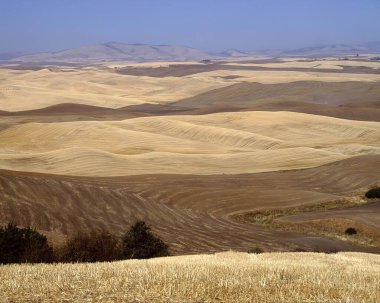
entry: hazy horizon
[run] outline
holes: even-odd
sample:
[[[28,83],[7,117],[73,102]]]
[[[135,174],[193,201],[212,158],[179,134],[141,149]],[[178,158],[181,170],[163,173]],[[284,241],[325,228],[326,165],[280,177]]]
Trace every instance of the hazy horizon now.
[[[380,25],[377,12],[380,11],[380,2],[368,0],[359,2],[338,0],[333,2],[324,0],[316,2],[295,0],[283,1],[247,1],[243,0],[233,1],[220,0],[190,1],[173,1],[163,0],[155,1],[85,0],[80,2],[71,0],[63,1],[48,0],[31,1],[17,0],[15,1],[1,1],[0,6],[0,32],[2,39],[0,53],[11,52],[49,52],[114,41],[131,44],[183,45],[200,49],[209,52],[218,52],[231,48],[245,51],[267,49],[279,49],[283,50],[332,44],[358,44],[380,40],[378,29]]]

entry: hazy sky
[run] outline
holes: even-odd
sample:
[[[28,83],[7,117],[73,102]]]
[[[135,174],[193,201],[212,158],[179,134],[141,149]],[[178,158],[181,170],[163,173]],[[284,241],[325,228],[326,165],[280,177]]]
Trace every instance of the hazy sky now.
[[[356,43],[380,40],[380,0],[223,0],[58,0],[0,0],[0,52],[17,51],[51,51],[111,41],[131,43],[162,44],[179,44],[191,46],[208,51],[219,51],[229,48],[248,50],[285,48],[289,49],[319,44],[340,43]]]

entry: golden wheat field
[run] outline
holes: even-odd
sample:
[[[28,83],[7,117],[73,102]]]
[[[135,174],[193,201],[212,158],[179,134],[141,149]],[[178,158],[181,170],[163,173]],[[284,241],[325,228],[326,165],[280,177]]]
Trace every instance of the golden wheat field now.
[[[108,263],[99,263],[38,265],[10,265],[0,267],[0,290],[2,302],[212,302],[350,302],[354,303],[365,302],[380,302],[380,256],[361,253],[341,253],[333,254],[311,253],[274,253],[254,254],[231,252],[225,252],[212,255],[201,255],[169,257],[146,260],[132,260]]]

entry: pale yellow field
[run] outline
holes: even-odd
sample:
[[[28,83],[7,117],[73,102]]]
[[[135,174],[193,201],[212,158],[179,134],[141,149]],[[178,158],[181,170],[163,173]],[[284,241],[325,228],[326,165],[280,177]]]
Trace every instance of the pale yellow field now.
[[[249,173],[312,167],[355,156],[369,154],[380,154],[380,122],[355,121],[291,112],[237,112],[235,113],[221,113],[197,116],[175,116],[138,118],[121,121],[97,121],[54,123],[28,123],[10,127],[0,132],[0,168],[15,170],[74,175],[101,176],[132,175],[155,173],[202,174],[239,173]]]
[[[165,103],[175,101],[214,89],[233,84],[228,80],[212,77],[195,78],[191,77],[174,77],[158,78],[122,75],[94,67],[90,69],[70,69],[51,71],[47,69],[35,71],[20,71],[0,69],[0,110],[9,111],[16,111],[37,109],[62,103],[73,103],[115,108],[144,103]]]
[[[228,252],[212,255],[199,255],[161,258],[148,260],[132,260],[109,263],[37,265],[9,265],[0,267],[0,290],[2,302],[264,302],[327,302],[374,303],[380,301],[380,256],[360,253],[342,253],[332,254],[310,253],[276,253],[254,254]]]
[[[37,109],[63,103],[71,103],[91,105],[112,108],[117,108],[144,103],[163,104],[194,96],[198,94],[244,81],[255,82],[266,84],[281,83],[287,83],[295,81],[322,81],[329,82],[362,81],[371,82],[380,81],[380,75],[374,74],[329,73],[294,71],[276,71],[220,70],[198,73],[182,77],[151,77],[122,75],[108,70],[101,66],[74,69],[70,68],[43,69],[35,71],[23,70],[0,69],[0,110],[7,111],[17,111]],[[361,66],[361,62],[331,61],[323,61],[319,62],[298,62],[268,63],[261,66],[268,67],[310,67],[322,64],[321,68],[337,68],[341,65],[353,64]],[[121,66],[146,67],[168,66],[167,62],[155,63],[131,63],[126,65],[121,63],[109,64],[109,67]],[[363,65],[372,67],[380,66],[377,62],[364,62]],[[233,75],[240,78],[230,79],[222,78]]]
[[[343,73],[338,73],[299,71],[266,71],[242,70],[232,71],[226,69],[200,73],[196,74],[193,78],[203,79],[230,76],[231,74],[239,76],[238,81],[243,81],[256,82],[264,84],[287,83],[298,81],[313,81],[336,82],[356,81],[369,82],[376,82],[380,81],[380,74],[365,74]]]
[[[343,69],[342,65],[343,66],[354,67],[367,67],[375,69],[380,69],[380,62],[376,62],[345,60],[338,60],[326,60],[304,61],[285,61],[277,63],[267,63],[263,64],[247,63],[241,64],[241,66],[253,66],[271,68],[306,68],[327,69]],[[239,66],[239,64],[235,63],[228,63],[225,65]]]

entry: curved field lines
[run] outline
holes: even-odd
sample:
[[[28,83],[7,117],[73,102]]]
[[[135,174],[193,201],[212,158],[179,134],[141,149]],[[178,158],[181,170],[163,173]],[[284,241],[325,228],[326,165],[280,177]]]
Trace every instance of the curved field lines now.
[[[323,202],[347,197],[347,187],[360,192],[378,179],[376,171],[369,172],[372,168],[380,166],[380,156],[363,156],[312,169],[257,174],[201,176],[157,175],[108,178],[97,178],[71,177],[2,171],[0,179],[0,187],[2,194],[1,212],[3,223],[12,220],[20,224],[33,226],[47,233],[53,240],[58,242],[66,236],[76,232],[104,229],[120,234],[136,219],[143,219],[153,226],[154,230],[170,244],[172,252],[176,254],[219,251],[231,249],[246,251],[258,245],[267,250],[292,250],[296,248],[328,250],[363,250],[372,251],[376,248],[358,248],[342,241],[315,236],[311,237],[291,232],[282,232],[235,221],[234,215],[255,210],[318,204]]]
[[[378,204],[364,204],[360,202],[366,189],[380,182],[380,70],[377,62],[346,60],[307,60],[268,60],[253,62],[154,62],[144,63],[112,62],[91,65],[43,66],[28,67],[22,63],[0,67],[0,223],[12,222],[35,227],[48,235],[52,241],[60,243],[68,236],[81,231],[106,230],[120,235],[137,219],[146,220],[158,234],[168,242],[174,254],[223,251],[231,249],[246,251],[259,246],[265,250],[354,250],[379,251],[378,247],[368,242],[360,247],[341,236],[343,223],[379,231]],[[336,228],[332,236],[308,233],[304,230],[271,228],[236,220],[247,214],[279,212],[291,209],[318,209],[322,204],[359,201],[361,207],[288,214],[281,219],[287,224],[312,226],[318,220]]]

